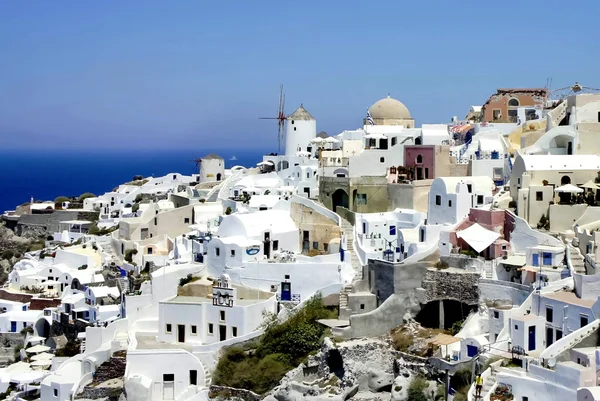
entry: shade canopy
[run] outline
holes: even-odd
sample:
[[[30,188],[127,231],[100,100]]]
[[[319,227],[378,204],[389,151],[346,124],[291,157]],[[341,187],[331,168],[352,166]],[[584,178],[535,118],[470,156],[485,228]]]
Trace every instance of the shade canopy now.
[[[325,139],[320,137],[317,137],[313,139],[310,141],[313,143],[321,143],[325,142]]]
[[[461,238],[471,246],[476,252],[480,253],[487,248],[496,240],[500,237],[500,234],[493,231],[487,229],[477,223],[475,223],[466,229],[461,231],[457,231],[457,237]]]
[[[324,139],[324,142],[331,143],[338,143],[339,141],[339,140],[333,137],[328,137]]]
[[[257,166],[262,166],[273,165],[275,164],[271,161],[263,161],[258,163],[257,162]]]
[[[19,385],[28,384],[36,382],[39,382],[50,373],[48,371],[32,370],[32,371],[21,373],[11,376],[11,382]]]
[[[27,354],[28,353],[32,353],[36,354],[40,353],[45,352],[51,349],[50,347],[43,345],[36,345],[34,346],[26,349]]]
[[[567,184],[556,188],[554,191],[558,193],[578,193],[583,192],[583,189],[575,186],[571,184]]]

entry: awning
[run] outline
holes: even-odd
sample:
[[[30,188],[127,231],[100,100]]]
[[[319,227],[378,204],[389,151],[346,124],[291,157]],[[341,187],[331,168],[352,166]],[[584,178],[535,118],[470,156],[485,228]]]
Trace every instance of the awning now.
[[[439,333],[441,334],[436,335],[433,339],[429,340],[429,343],[432,344],[441,346],[445,345],[449,345],[458,342],[462,340],[461,338],[452,336],[447,334]]]
[[[530,266],[524,266],[524,267],[517,269],[520,271],[524,271],[528,272],[539,273],[539,268],[537,268]]]
[[[496,240],[497,240],[501,235],[493,231],[487,229],[477,223],[475,223],[466,229],[461,231],[457,231],[457,237],[461,238],[469,244],[476,252],[480,253],[487,248]]]
[[[501,263],[505,265],[520,267],[525,266],[526,262],[526,256],[524,255],[513,255],[508,257],[507,258],[507,259],[500,260],[500,264]]]
[[[571,184],[566,184],[555,189],[554,192],[561,193],[577,193],[584,192],[584,190],[575,186]]]

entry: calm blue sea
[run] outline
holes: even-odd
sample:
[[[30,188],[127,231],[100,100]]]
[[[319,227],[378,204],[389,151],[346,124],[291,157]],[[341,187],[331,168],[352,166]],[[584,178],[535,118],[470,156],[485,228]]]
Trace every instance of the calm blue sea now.
[[[0,150],[0,212],[13,209],[24,202],[29,202],[31,195],[37,200],[53,200],[59,196],[77,196],[85,192],[91,192],[97,195],[111,190],[118,185],[132,179],[134,175],[159,176],[176,172],[187,175],[197,173],[193,159],[213,152],[223,157],[227,168],[237,165],[252,167],[262,159],[263,150],[211,149],[203,152],[187,150],[61,150]]]

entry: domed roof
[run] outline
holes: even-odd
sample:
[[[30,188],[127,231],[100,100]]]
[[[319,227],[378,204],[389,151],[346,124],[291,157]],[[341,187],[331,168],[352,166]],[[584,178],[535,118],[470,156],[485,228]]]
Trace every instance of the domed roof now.
[[[404,104],[397,100],[392,98],[388,95],[387,97],[380,100],[373,104],[369,109],[370,116],[374,119],[411,119],[410,112]]]
[[[315,120],[313,116],[304,108],[302,104],[301,104],[299,108],[293,113],[287,117],[287,119],[294,120],[303,120],[307,121],[311,120]]]

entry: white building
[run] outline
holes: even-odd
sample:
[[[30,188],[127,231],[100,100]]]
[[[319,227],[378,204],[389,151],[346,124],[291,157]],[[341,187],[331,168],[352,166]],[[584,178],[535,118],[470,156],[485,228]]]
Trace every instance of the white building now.
[[[518,154],[514,163],[510,180],[510,193],[512,198],[516,203],[517,214],[532,224],[537,224],[543,215],[550,217],[550,230],[570,229],[576,219],[580,217],[587,205],[570,205],[571,193],[556,194],[555,189],[567,185],[581,185],[595,178],[600,170],[600,156],[596,155],[524,155]]]
[[[222,275],[215,287],[210,279],[189,284],[193,288],[194,296],[180,295],[160,302],[159,311],[159,329],[158,340],[162,342],[194,344],[209,344],[247,335],[256,331],[262,322],[264,312],[276,313],[276,299],[274,293],[258,291],[247,287],[231,285],[228,275]]]
[[[492,202],[495,185],[491,178],[486,176],[478,177],[437,177],[432,183],[429,195],[428,218],[427,223],[430,225],[453,225],[459,223],[468,215],[471,208],[479,208],[490,207]]]

